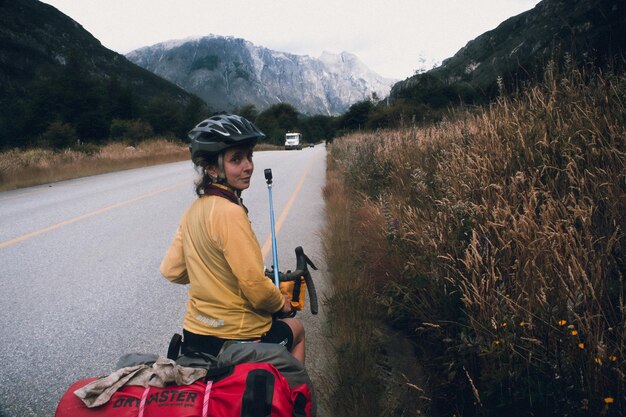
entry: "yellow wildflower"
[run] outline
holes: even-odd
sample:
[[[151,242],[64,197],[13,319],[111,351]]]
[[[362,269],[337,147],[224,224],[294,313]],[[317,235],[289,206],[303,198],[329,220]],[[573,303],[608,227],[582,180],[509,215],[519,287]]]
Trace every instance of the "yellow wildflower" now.
[[[558,324],[561,326],[565,326],[567,323],[567,321],[565,320],[561,320],[557,322],[559,323]]]
[[[500,327],[504,328],[505,326],[506,328],[507,324],[506,322],[502,322],[500,325]]]
[[[571,333],[571,335],[575,336],[578,335],[578,331],[576,330],[572,330]]]
[[[523,327],[527,325],[527,323],[525,321],[521,321],[519,324],[520,327]]]
[[[613,362],[614,362],[618,359],[617,358],[615,355],[611,355],[610,357],[609,355],[609,360]]]
[[[604,399],[604,403],[607,404],[613,404],[614,402],[614,398],[612,397],[605,397]]]
[[[601,365],[602,363],[601,358],[597,357],[595,358],[594,359],[594,360],[596,363]]]
[[[585,347],[584,343],[579,343],[578,346],[580,349],[584,349]]]
[[[495,346],[496,345],[499,345],[501,342],[498,340],[494,341]]]

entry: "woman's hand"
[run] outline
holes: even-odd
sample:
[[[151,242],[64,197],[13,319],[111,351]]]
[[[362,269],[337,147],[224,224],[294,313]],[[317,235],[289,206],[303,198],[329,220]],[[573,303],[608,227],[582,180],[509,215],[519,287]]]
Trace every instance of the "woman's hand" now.
[[[283,307],[280,312],[281,315],[283,316],[287,316],[291,314],[293,310],[291,303],[286,295],[283,294],[284,300],[285,301]]]

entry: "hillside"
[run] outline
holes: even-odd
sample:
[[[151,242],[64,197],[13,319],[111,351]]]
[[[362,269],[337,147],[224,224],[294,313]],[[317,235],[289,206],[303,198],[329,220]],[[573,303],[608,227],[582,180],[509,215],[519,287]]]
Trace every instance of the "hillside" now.
[[[563,61],[566,56],[580,64],[593,64],[604,65],[608,62],[620,63],[620,57],[626,50],[626,20],[624,3],[612,0],[569,1],[565,0],[544,0],[532,9],[505,21],[496,28],[483,34],[471,41],[439,67],[422,74],[416,75],[394,85],[390,94],[390,99],[411,99],[429,103],[435,106],[445,106],[460,99],[465,102],[484,101],[498,92],[497,80],[499,76],[507,87],[513,87],[528,80],[540,79],[544,69],[550,60]]]
[[[296,107],[303,114],[337,115],[346,111],[351,104],[372,97],[373,92],[379,97],[387,96],[394,81],[380,76],[365,66],[355,55],[345,52],[338,54],[324,52],[320,58],[315,58],[271,50],[239,38],[211,35],[199,38],[165,42],[133,51],[125,55],[133,62],[201,97],[212,108],[218,110],[229,110],[251,104],[261,111],[274,104],[287,103]]]
[[[146,107],[148,101],[157,97],[164,97],[174,102],[185,103],[193,97],[182,89],[133,64],[123,56],[106,48],[79,24],[53,7],[35,0],[1,0],[0,5],[0,104],[4,110],[0,116],[0,147],[9,140],[13,143],[20,134],[17,124],[28,124],[29,120],[20,120],[24,114],[32,110],[29,102],[32,98],[35,86],[42,87],[53,74],[63,73],[79,77],[78,73],[67,70],[73,65],[78,65],[80,71],[98,88],[105,88],[106,84],[115,84],[132,96],[136,108]]]

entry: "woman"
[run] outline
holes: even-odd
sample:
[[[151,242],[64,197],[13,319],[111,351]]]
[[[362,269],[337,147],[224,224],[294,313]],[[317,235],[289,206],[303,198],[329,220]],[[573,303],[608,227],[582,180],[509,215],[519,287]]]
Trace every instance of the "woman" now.
[[[189,132],[191,159],[203,174],[196,188],[198,198],[183,215],[174,239],[161,264],[161,273],[171,282],[189,285],[189,297],[183,325],[183,353],[197,351],[217,356],[226,341],[277,343],[285,345],[292,354],[303,363],[305,359],[304,329],[300,321],[294,318],[272,320],[273,316],[285,316],[292,312],[288,300],[265,274],[261,250],[240,198],[241,192],[249,187],[254,167],[252,160],[253,148],[257,140],[265,136],[257,127],[243,117],[227,114],[219,114],[203,121]]]

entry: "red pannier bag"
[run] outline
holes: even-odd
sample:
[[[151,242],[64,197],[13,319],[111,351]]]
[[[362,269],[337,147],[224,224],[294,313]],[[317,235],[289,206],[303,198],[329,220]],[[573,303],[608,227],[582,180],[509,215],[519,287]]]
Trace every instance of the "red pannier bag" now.
[[[102,406],[89,408],[73,392],[98,378],[92,378],[78,381],[71,386],[61,399],[54,417],[252,417],[311,417],[312,393],[306,384],[290,389],[288,382],[271,363],[242,363],[229,367],[209,370],[206,379],[197,381],[190,385],[171,385],[163,388],[126,385],[113,394],[110,400]]]

